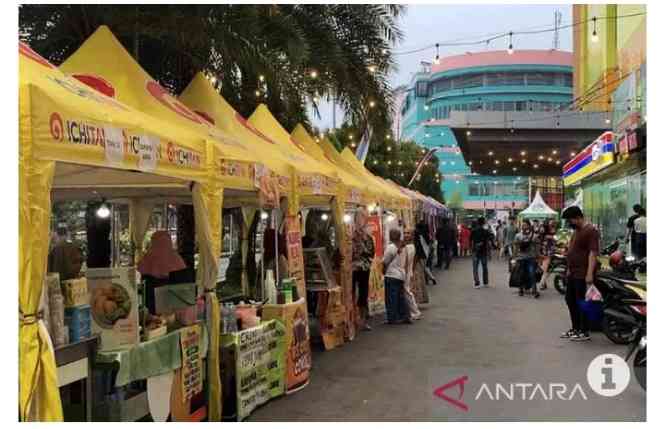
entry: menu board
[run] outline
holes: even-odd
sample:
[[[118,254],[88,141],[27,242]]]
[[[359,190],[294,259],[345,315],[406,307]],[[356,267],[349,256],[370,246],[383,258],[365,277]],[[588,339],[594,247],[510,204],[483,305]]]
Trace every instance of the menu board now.
[[[300,222],[296,216],[286,216],[286,234],[288,258],[289,276],[295,278],[298,292],[298,297],[304,297],[306,292],[305,288],[304,267]]]
[[[200,354],[199,345],[201,332],[199,324],[193,326],[182,328],[180,333],[180,337],[182,357],[182,373],[181,380],[182,396],[184,401],[189,401],[192,397],[201,392],[203,388],[202,377],[202,359]]]
[[[253,328],[246,329],[234,335],[237,349],[236,362],[236,380],[238,421],[246,418],[255,409],[272,398],[282,395],[285,390],[285,334],[284,325],[275,319]]]

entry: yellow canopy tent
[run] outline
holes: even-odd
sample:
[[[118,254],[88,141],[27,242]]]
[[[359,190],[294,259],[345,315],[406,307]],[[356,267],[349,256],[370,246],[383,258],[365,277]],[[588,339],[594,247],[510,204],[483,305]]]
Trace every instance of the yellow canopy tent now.
[[[410,199],[404,195],[395,188],[389,185],[384,181],[367,170],[363,165],[347,147],[341,152],[341,156],[360,174],[380,189],[383,194],[385,199],[384,204],[389,208],[397,209],[410,208]]]
[[[291,206],[291,212],[301,204],[296,200],[301,199],[309,204],[329,204],[329,197],[336,195],[338,179],[334,166],[324,164],[306,153],[305,148],[293,140],[289,134],[279,123],[264,104],[260,104],[248,120],[251,125],[278,145],[283,154],[290,160],[297,169],[298,179],[294,186],[294,200]]]
[[[248,124],[246,120],[233,109],[228,103],[213,87],[203,73],[199,72],[193,79],[180,96],[179,100],[198,114],[208,122],[225,134],[242,143],[249,150],[251,162],[248,168],[256,173],[256,164],[265,165],[278,179],[281,192],[288,193],[291,189],[290,183],[292,179],[293,167],[274,141],[270,140]],[[236,173],[236,169],[228,167],[236,161],[222,160],[227,177]],[[253,204],[256,198],[230,197],[237,201]]]
[[[175,98],[138,65],[106,26],[100,26],[73,55],[60,66],[61,70],[103,93],[149,115],[162,123],[168,123],[174,133],[166,136],[164,158],[178,164],[189,164],[199,159],[205,159],[199,174],[202,179],[187,196],[191,195],[196,221],[196,238],[199,245],[200,256],[197,274],[200,291],[207,291],[206,297],[211,313],[209,321],[210,348],[209,363],[209,420],[220,420],[221,390],[217,365],[218,353],[219,327],[217,298],[213,291],[216,283],[221,245],[221,215],[224,186],[231,186],[248,189],[253,187],[253,179],[247,175],[230,177],[222,176],[221,158],[233,159],[243,162],[251,162],[251,154],[242,143],[221,132]],[[205,157],[182,150],[176,137],[185,136],[205,149]],[[184,177],[195,181],[196,175],[191,174]]]
[[[345,187],[344,192],[344,198],[346,203],[363,204],[368,204],[376,199],[371,197],[374,194],[367,185],[354,174],[350,172],[342,166],[338,165],[336,161],[320,146],[314,141],[302,124],[298,124],[291,134],[292,139],[299,144],[304,147],[307,153],[321,162],[330,165],[330,169],[335,169],[342,183]]]
[[[167,122],[149,116],[119,101],[101,94],[64,74],[21,42],[19,49],[19,301],[20,318],[19,339],[19,412],[21,420],[54,421],[63,420],[52,346],[42,321],[39,306],[46,272],[52,190],[65,189],[73,193],[100,186],[108,188],[139,186],[154,189],[169,189],[176,193],[188,191],[191,183],[203,184],[207,182],[208,149],[203,140]],[[179,156],[168,156],[175,151]]]

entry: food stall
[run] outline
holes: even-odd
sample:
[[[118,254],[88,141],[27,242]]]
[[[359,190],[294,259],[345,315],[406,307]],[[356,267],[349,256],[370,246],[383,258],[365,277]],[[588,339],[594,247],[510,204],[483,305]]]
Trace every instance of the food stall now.
[[[20,95],[20,282],[20,416],[21,420],[50,421],[64,419],[58,387],[65,381],[77,381],[87,366],[86,380],[90,378],[88,363],[95,360],[96,355],[73,358],[67,346],[67,356],[57,359],[59,352],[51,349],[44,311],[47,306],[39,299],[47,292],[62,290],[57,279],[53,288],[47,287],[46,262],[48,252],[51,202],[72,199],[88,199],[101,201],[99,214],[107,216],[112,200],[118,198],[137,200],[169,197],[192,199],[196,211],[202,214],[214,193],[210,189],[209,153],[214,151],[212,144],[200,130],[184,127],[140,111],[122,100],[109,97],[64,74],[25,45],[20,44]],[[122,350],[129,350],[139,344],[137,304],[131,293],[135,279],[132,268],[124,270],[127,289],[114,289],[113,297],[124,297],[123,304],[118,306],[118,301],[104,303],[110,312],[100,316],[120,315],[127,340]],[[84,281],[78,281],[79,289],[70,288],[70,324],[77,324],[80,330],[68,329],[71,334],[89,333],[100,315],[91,306],[76,300],[85,299]],[[171,335],[174,352],[172,368],[186,368],[175,356],[182,352],[181,344],[196,343],[180,331]],[[200,267],[210,264],[208,246],[213,244],[199,239],[202,254]],[[205,213],[197,226],[201,237],[214,217],[214,213]],[[87,389],[85,420],[91,418],[91,391]],[[100,330],[98,338],[100,353],[110,342]],[[138,225],[138,210],[133,209],[131,217],[136,232]],[[202,362],[197,361],[187,370],[195,369],[200,377]],[[180,392],[183,376],[171,382]],[[207,284],[202,277],[198,288],[203,291]],[[183,158],[169,157],[169,150],[176,153]],[[62,372],[55,366],[59,359],[63,364]],[[100,35],[112,37],[105,27]],[[170,398],[160,398],[159,408]],[[66,303],[60,300],[59,313]],[[204,328],[198,330],[199,337],[203,336]],[[171,387],[168,381],[160,380],[162,384]],[[65,323],[59,323],[59,335]]]

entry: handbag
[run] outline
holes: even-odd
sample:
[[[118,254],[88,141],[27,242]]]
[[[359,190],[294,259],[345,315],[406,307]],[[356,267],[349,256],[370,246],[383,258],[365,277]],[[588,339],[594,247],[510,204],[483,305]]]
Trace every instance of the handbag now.
[[[509,279],[509,288],[519,288],[522,286],[525,273],[524,265],[521,260],[514,264],[513,270],[512,268]]]

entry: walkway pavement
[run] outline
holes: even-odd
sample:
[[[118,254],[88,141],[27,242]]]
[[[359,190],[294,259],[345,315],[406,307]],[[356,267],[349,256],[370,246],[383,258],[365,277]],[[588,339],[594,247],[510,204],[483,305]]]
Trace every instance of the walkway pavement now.
[[[362,332],[356,340],[330,352],[314,351],[310,385],[296,393],[270,402],[254,412],[251,421],[424,420],[492,421],[509,420],[614,420],[643,421],[646,417],[646,395],[633,378],[624,392],[613,398],[601,397],[591,389],[587,380],[587,367],[593,358],[602,353],[614,353],[624,357],[627,348],[613,344],[600,332],[592,333],[592,342],[574,343],[559,339],[559,334],[569,328],[567,312],[562,296],[550,287],[538,300],[531,297],[518,297],[515,291],[508,288],[506,263],[496,260],[490,263],[491,288],[476,290],[472,288],[471,264],[469,259],[453,260],[450,270],[437,272],[438,286],[430,286],[430,302],[423,312],[424,318],[412,325],[377,325],[372,332]],[[464,391],[460,396],[459,385],[443,390],[451,402],[432,394],[437,388],[465,376]]]

